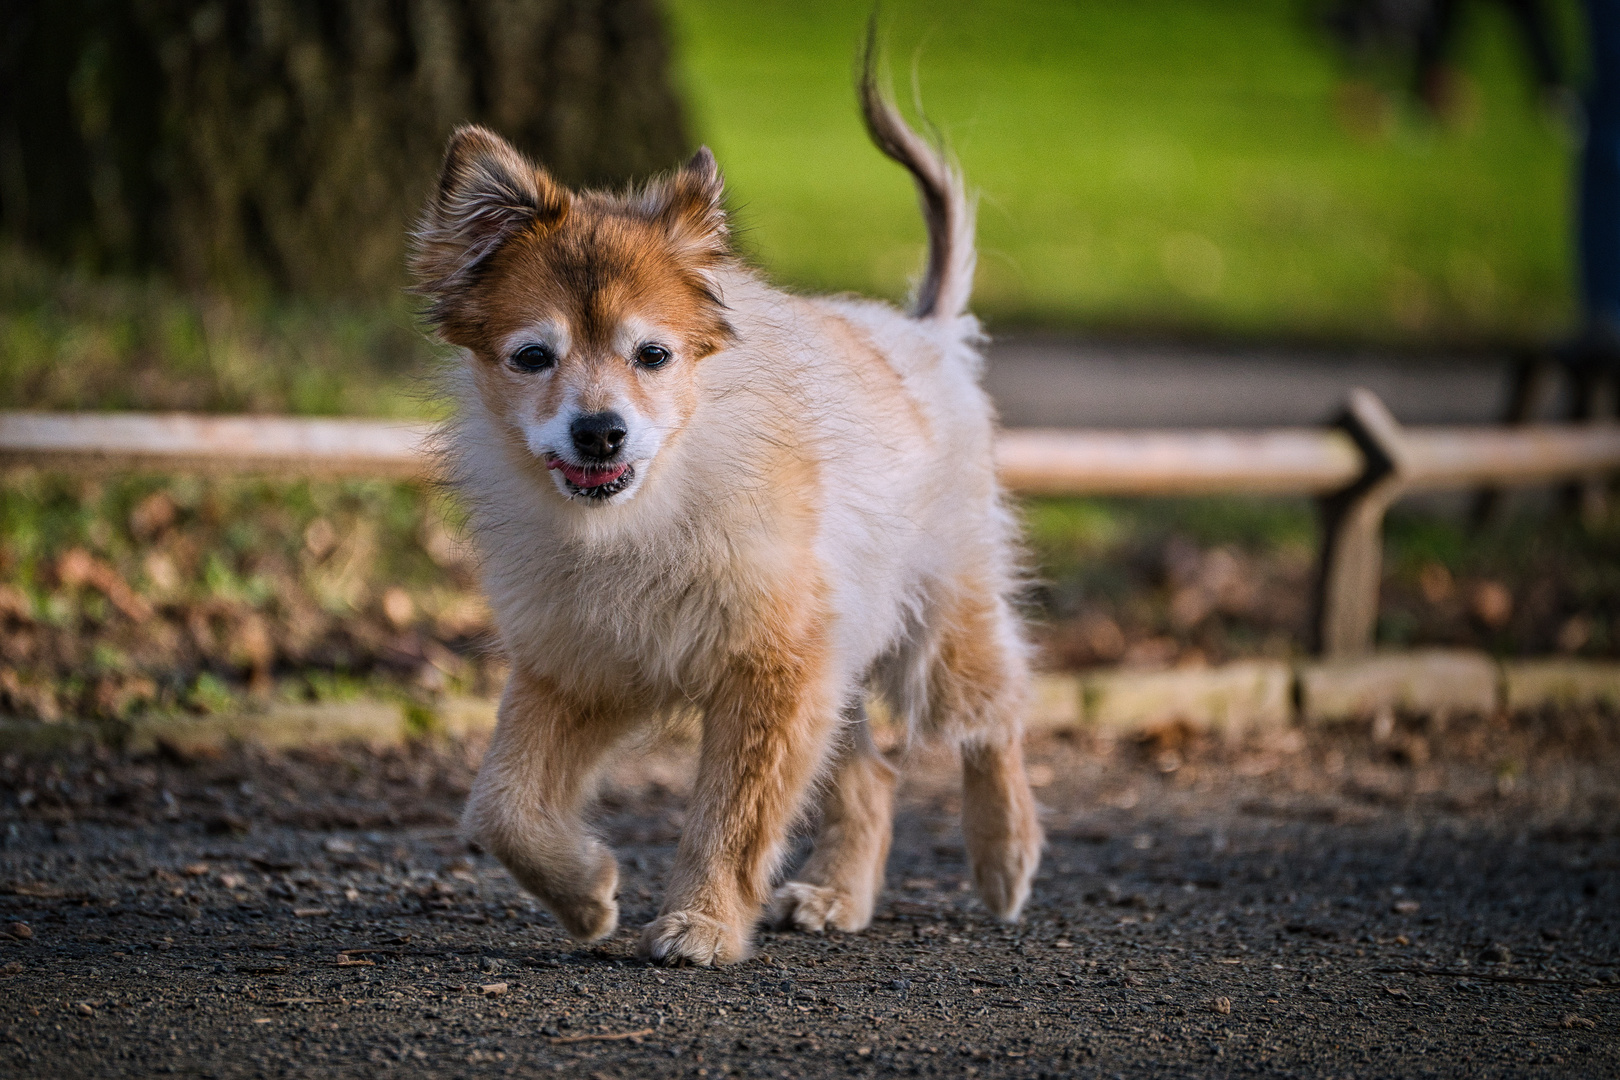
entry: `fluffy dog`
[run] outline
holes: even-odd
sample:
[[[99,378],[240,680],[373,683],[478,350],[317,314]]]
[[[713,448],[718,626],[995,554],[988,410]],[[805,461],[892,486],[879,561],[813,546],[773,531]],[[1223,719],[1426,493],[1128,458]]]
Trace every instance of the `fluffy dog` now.
[[[928,225],[928,266],[908,311],[855,297],[805,298],[774,289],[732,252],[719,169],[706,148],[675,172],[623,194],[567,190],[489,131],[472,126],[456,132],[417,235],[413,269],[439,335],[463,351],[455,376],[460,415],[447,434],[452,476],[465,500],[511,674],[465,816],[464,827],[579,939],[601,939],[617,928],[617,862],[581,820],[600,763],[640,727],[694,708],[702,713],[701,754],[691,805],[660,915],[641,932],[640,954],[660,963],[726,964],[745,958],[762,909],[787,928],[856,931],[869,925],[888,855],[896,771],[874,745],[862,701],[880,693],[910,735],[948,739],[961,749],[965,843],[979,897],[997,918],[1017,919],[1039,860],[1041,835],[1021,756],[1021,715],[1027,695],[1027,645],[1009,596],[1017,586],[1015,528],[992,468],[993,410],[979,383],[981,331],[966,310],[974,264],[973,211],[956,166],[909,127],[873,77],[869,47],[859,97],[875,145],[913,174]],[[771,890],[787,832],[813,793],[820,803],[814,852],[795,878]]]

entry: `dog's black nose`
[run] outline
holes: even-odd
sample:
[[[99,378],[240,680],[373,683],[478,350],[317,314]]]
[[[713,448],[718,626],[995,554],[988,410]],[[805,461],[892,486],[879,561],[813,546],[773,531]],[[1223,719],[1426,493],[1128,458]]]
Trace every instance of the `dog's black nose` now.
[[[606,411],[577,417],[570,426],[571,439],[578,452],[586,458],[608,459],[618,452],[624,441],[627,431],[624,420],[617,412]]]

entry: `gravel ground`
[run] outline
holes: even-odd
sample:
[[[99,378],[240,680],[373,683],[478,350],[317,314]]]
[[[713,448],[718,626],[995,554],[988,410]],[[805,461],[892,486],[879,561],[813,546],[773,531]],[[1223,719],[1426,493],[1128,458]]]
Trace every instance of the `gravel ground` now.
[[[1031,742],[1031,776],[1048,811],[1049,851],[1025,922],[1012,928],[987,921],[966,890],[950,760],[917,754],[901,803],[887,891],[872,929],[850,937],[761,932],[755,959],[724,970],[652,968],[634,960],[634,928],[654,914],[681,826],[690,751],[674,745],[631,756],[607,782],[599,823],[621,852],[625,929],[598,946],[574,947],[493,861],[458,844],[454,824],[479,748],[444,744],[275,755],[243,751],[216,759],[5,759],[0,770],[0,1073],[10,1076],[466,1076],[553,1073],[597,1078],[655,1076],[1620,1075],[1620,726],[1611,715],[1416,723],[1280,733],[1235,747],[1173,726],[1130,741],[1053,737]]]

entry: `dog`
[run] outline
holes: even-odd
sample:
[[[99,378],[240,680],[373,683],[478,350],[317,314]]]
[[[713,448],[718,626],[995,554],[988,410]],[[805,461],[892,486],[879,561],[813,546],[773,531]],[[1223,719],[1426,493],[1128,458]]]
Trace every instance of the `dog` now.
[[[439,182],[414,237],[412,269],[434,331],[461,352],[451,377],[459,412],[446,433],[449,476],[462,497],[511,675],[463,819],[467,837],[494,855],[578,940],[600,940],[618,927],[616,859],[582,821],[600,765],[641,728],[682,712],[701,712],[701,748],[690,808],[660,913],[640,934],[639,955],[662,964],[722,965],[744,960],[762,914],[786,929],[862,931],[871,921],[889,851],[897,770],[874,743],[863,701],[880,694],[909,738],[945,739],[961,749],[965,847],[979,898],[996,918],[1018,919],[1040,859],[1042,836],[1021,753],[1030,650],[1013,600],[1020,586],[1017,526],[993,471],[994,410],[981,386],[981,327],[966,311],[975,262],[973,206],[955,161],[909,127],[876,77],[869,42],[857,88],[866,126],[877,148],[912,174],[929,233],[926,269],[907,310],[856,297],[801,297],[773,287],[733,251],[720,169],[706,147],[678,170],[623,193],[568,190],[487,129],[465,126],[451,137]],[[788,835],[808,803],[820,803],[813,853],[794,878],[771,889]]]

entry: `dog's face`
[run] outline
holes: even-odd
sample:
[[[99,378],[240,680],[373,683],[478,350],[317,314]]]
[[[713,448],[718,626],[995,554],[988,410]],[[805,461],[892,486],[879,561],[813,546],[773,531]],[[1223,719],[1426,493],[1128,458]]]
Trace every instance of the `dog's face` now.
[[[413,267],[442,338],[469,351],[476,385],[485,408],[564,498],[592,507],[627,501],[645,481],[658,454],[685,425],[697,403],[696,364],[731,338],[712,273],[730,255],[719,172],[706,148],[675,173],[624,197],[567,191],[521,157],[505,142],[481,128],[466,128],[452,138],[437,194],[424,217]]]

